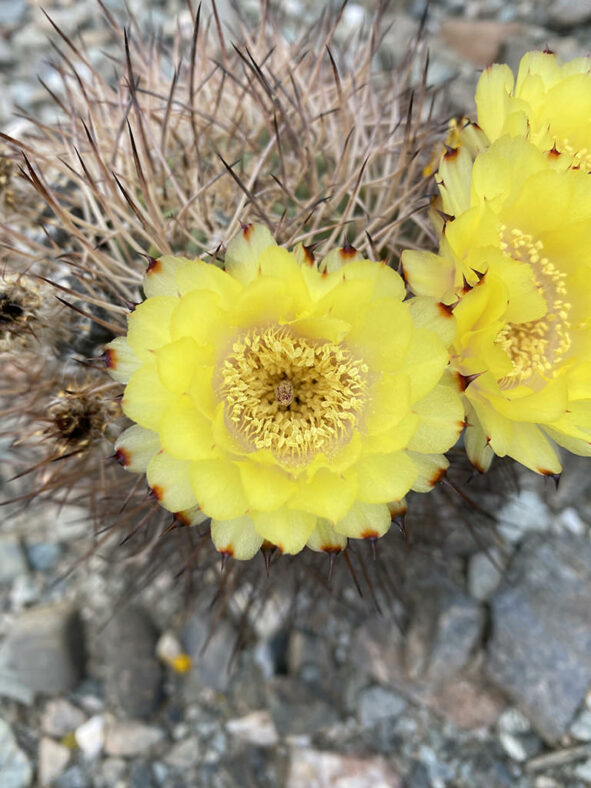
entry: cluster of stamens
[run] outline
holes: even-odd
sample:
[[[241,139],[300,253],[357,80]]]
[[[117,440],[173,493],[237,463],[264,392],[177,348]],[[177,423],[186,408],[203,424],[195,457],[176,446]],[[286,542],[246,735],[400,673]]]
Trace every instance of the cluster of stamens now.
[[[368,366],[345,346],[326,341],[317,341],[298,336],[285,327],[273,326],[266,328],[252,329],[235,339],[228,354],[219,364],[217,392],[224,401],[226,424],[247,450],[269,449],[279,461],[295,465],[306,462],[322,451],[328,456],[349,440],[365,409],[368,391]]]
[[[509,323],[500,331],[495,340],[508,355],[513,365],[512,371],[498,381],[500,388],[509,389],[525,382],[530,385],[552,378],[558,364],[570,348],[571,343],[569,314],[572,306],[567,300],[566,273],[560,270],[546,257],[542,256],[543,246],[542,241],[535,241],[533,236],[518,229],[507,230],[504,224],[501,228],[501,250],[514,259],[530,265],[535,286],[544,298],[547,306],[546,314],[538,319],[522,323]]]
[[[554,146],[560,153],[564,153],[571,157],[573,162],[572,166],[581,168],[584,172],[591,172],[591,149],[584,147],[583,148],[573,145],[568,138],[564,138],[560,139],[555,139]]]

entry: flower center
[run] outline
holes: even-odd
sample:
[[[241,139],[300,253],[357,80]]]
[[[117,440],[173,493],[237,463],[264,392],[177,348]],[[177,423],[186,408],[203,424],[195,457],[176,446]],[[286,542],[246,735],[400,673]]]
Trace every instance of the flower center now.
[[[547,313],[539,319],[521,323],[509,323],[500,331],[495,340],[508,355],[513,365],[513,370],[497,382],[501,389],[509,389],[526,382],[530,385],[543,382],[553,375],[557,366],[567,353],[571,345],[569,314],[572,306],[564,299],[568,295],[565,281],[566,273],[559,270],[547,257],[542,257],[543,245],[541,241],[534,241],[533,236],[513,228],[508,234],[506,226],[501,227],[501,249],[512,258],[530,264],[535,285],[546,301]]]
[[[228,354],[218,366],[218,394],[224,399],[226,424],[248,450],[268,449],[282,462],[296,465],[308,462],[320,451],[330,455],[350,439],[364,411],[368,397],[368,367],[345,346],[326,341],[315,341],[295,335],[285,327],[272,326],[252,329],[235,339]]]

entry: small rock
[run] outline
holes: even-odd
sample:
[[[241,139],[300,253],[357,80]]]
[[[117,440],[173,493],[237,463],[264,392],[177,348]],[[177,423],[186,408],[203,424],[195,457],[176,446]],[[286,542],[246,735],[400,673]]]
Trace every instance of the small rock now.
[[[129,788],[150,788],[154,785],[152,772],[148,764],[136,761],[132,764],[129,779]]]
[[[70,604],[61,602],[24,611],[16,621],[7,638],[10,663],[20,680],[32,690],[49,694],[58,694],[66,692],[75,687],[82,677],[85,659],[83,626],[78,613]]]
[[[29,543],[26,547],[28,560],[34,570],[45,572],[49,570],[56,564],[60,557],[62,551],[60,545],[55,543],[41,542],[37,543]]]
[[[550,744],[559,741],[567,731],[577,708],[582,704],[591,681],[591,628],[589,624],[589,599],[591,595],[591,544],[585,539],[569,535],[531,536],[524,542],[499,590],[491,600],[492,634],[488,644],[488,674],[501,690],[523,710],[538,733]]]
[[[402,788],[402,781],[385,758],[379,757],[364,758],[342,755],[336,753],[309,749],[293,749],[290,758],[286,783],[286,788],[335,788],[339,786],[350,786],[356,788]]]
[[[588,783],[591,783],[591,759],[589,759],[584,762],[578,765],[575,769],[575,775],[580,779]]]
[[[269,694],[268,703],[275,726],[279,735],[284,736],[312,735],[316,732],[335,723],[338,719],[337,711],[329,698],[294,680],[284,677],[277,677],[268,683]]]
[[[525,715],[515,708],[508,708],[503,711],[498,720],[498,727],[501,732],[511,734],[523,734],[531,732],[531,724]]]
[[[287,649],[288,674],[297,676],[303,681],[310,684],[321,682],[332,664],[332,659],[327,640],[321,636],[300,630],[293,630],[290,634]]]
[[[497,59],[502,45],[508,36],[519,31],[520,25],[509,22],[499,22],[491,20],[464,20],[453,18],[443,22],[440,32],[441,38],[464,59],[481,66],[487,66],[493,63]]]
[[[41,730],[45,733],[56,738],[60,738],[72,732],[82,725],[86,718],[83,712],[67,700],[61,698],[48,701],[41,716]]]
[[[514,761],[522,762],[534,756],[541,750],[542,744],[541,740],[533,734],[526,734],[519,736],[503,732],[499,734],[499,739],[504,750]]]
[[[118,717],[141,719],[148,717],[156,708],[160,700],[162,669],[155,653],[158,636],[157,631],[148,615],[142,608],[131,606],[117,613],[106,629],[105,634],[105,693],[109,706],[116,712]]]
[[[196,611],[187,622],[182,637],[186,652],[192,660],[193,667],[188,676],[191,682],[200,686],[206,686],[224,692],[228,687],[230,679],[229,661],[234,650],[237,634],[235,630],[227,620],[216,621],[210,610],[199,605]]]
[[[54,782],[54,788],[89,788],[92,784],[89,777],[86,775],[81,767],[77,765],[73,765],[60,775]]]
[[[491,548],[488,552],[483,552],[477,553],[469,558],[467,581],[469,593],[474,598],[480,601],[486,601],[497,588],[502,577],[502,570],[498,567],[502,567],[502,556],[499,550],[495,548]]]
[[[118,758],[107,758],[100,764],[100,775],[101,785],[105,788],[111,788],[120,784],[120,781],[124,781],[125,773],[127,769],[127,763],[124,759]]]
[[[373,686],[362,692],[359,701],[358,716],[360,722],[364,728],[369,728],[383,720],[393,719],[401,714],[407,706],[407,702],[394,691],[378,686]]]
[[[498,530],[507,541],[513,543],[518,542],[525,536],[527,531],[547,531],[552,521],[552,514],[542,499],[536,492],[525,489],[511,496],[508,501],[502,508],[498,514],[499,523]]]
[[[180,771],[186,771],[197,765],[202,760],[202,753],[198,737],[196,736],[176,743],[165,756],[164,761],[167,765],[172,767]]]
[[[27,573],[27,566],[25,558],[19,542],[15,537],[10,536],[0,537],[0,583],[10,583],[20,575]]]
[[[419,587],[413,599],[410,624],[407,635],[406,665],[411,676],[423,678],[435,683],[446,681],[456,675],[465,667],[478,643],[483,624],[483,612],[475,601],[445,579],[435,579],[433,584]]]
[[[259,710],[239,718],[228,720],[226,724],[226,728],[230,734],[241,740],[258,747],[271,747],[278,743],[278,735],[274,724],[270,714],[267,710]]]
[[[47,737],[43,737],[39,743],[38,758],[38,778],[41,786],[50,786],[63,771],[69,762],[71,753],[69,749]]]
[[[555,0],[551,5],[548,12],[548,24],[558,29],[563,29],[573,27],[584,24],[591,19],[591,0]]]
[[[576,509],[569,507],[561,511],[557,519],[557,524],[569,532],[576,535],[584,535],[587,530],[587,526],[580,516]]]
[[[78,746],[87,758],[92,759],[98,756],[103,748],[104,740],[104,733],[105,721],[103,715],[95,715],[78,727],[75,732],[75,738]]]
[[[106,725],[104,747],[106,754],[110,756],[123,757],[132,757],[144,753],[164,738],[164,732],[159,728],[131,720],[125,721],[113,720]]]
[[[15,738],[9,725],[0,717],[0,785],[4,788],[28,788],[32,783],[32,768],[26,756],[18,746]]]
[[[591,709],[584,709],[578,716],[569,729],[572,736],[579,741],[586,742],[591,742]]]
[[[7,26],[11,27],[16,26],[22,21],[27,11],[27,3],[19,0],[0,0],[0,27]]]

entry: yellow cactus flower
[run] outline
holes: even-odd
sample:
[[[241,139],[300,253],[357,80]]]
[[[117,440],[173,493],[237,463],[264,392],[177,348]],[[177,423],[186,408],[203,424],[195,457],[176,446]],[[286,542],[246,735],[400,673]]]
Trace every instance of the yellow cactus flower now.
[[[481,76],[476,93],[478,123],[491,142],[506,134],[513,136],[525,136],[542,151],[554,149],[568,157],[574,166],[579,166],[587,172],[591,171],[591,58],[582,57],[563,63],[559,57],[550,52],[533,51],[525,54],[521,60],[516,81],[508,65],[496,64],[486,69]]]
[[[452,306],[457,323],[457,335],[453,345],[451,363],[464,380],[467,423],[465,443],[471,461],[485,471],[494,454],[510,456],[539,473],[558,474],[562,466],[554,443],[578,454],[591,456],[591,178],[579,168],[573,168],[571,158],[554,150],[543,152],[527,140],[505,136],[476,157],[473,167],[470,155],[463,149],[451,151],[444,158],[439,171],[440,191],[444,210],[452,216],[442,234],[439,255],[413,251],[404,251],[402,261],[406,278],[415,293],[435,297]]]
[[[224,269],[202,261],[166,256],[150,264],[143,282],[146,300],[129,315],[127,336],[115,339],[107,348],[108,363],[115,379],[127,383],[121,407],[134,424],[122,434],[115,445],[123,465],[133,471],[146,471],[148,483],[163,507],[195,523],[198,516],[211,518],[211,535],[216,548],[239,559],[250,559],[266,541],[286,553],[297,553],[305,546],[318,551],[334,552],[345,548],[348,538],[379,538],[390,528],[392,513],[401,510],[408,490],[428,491],[449,464],[442,453],[454,443],[464,423],[460,397],[452,385],[440,381],[448,363],[448,345],[455,331],[454,317],[429,298],[406,302],[403,279],[387,265],[364,260],[351,247],[332,251],[318,264],[301,244],[291,253],[277,245],[266,227],[250,225],[228,244]]]

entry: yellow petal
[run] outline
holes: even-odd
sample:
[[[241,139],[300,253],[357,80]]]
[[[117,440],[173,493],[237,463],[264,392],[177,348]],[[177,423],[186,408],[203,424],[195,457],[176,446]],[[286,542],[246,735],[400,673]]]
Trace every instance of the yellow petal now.
[[[420,418],[417,429],[408,445],[409,450],[424,453],[441,453],[446,451],[455,444],[464,426],[464,409],[459,394],[449,386],[437,385],[432,391],[416,403],[413,408]]]
[[[151,458],[161,448],[158,434],[135,424],[121,432],[114,445],[116,457],[122,467],[132,472],[145,472]]]
[[[204,345],[218,343],[222,341],[221,337],[225,337],[228,331],[229,315],[222,309],[220,296],[212,291],[194,290],[182,297],[171,315],[170,326],[170,339],[177,340],[184,337],[190,337],[199,345]]]
[[[250,509],[261,511],[272,511],[281,507],[296,490],[296,483],[290,475],[280,468],[272,465],[260,465],[247,460],[238,464],[243,485]]]
[[[372,386],[369,406],[364,418],[364,427],[370,435],[388,431],[402,420],[410,411],[410,381],[408,376],[404,374],[383,374]]]
[[[262,251],[271,246],[276,246],[276,243],[267,227],[259,224],[251,224],[243,227],[241,231],[228,243],[225,258],[225,268],[235,279],[244,284],[251,282],[258,274],[257,264]]]
[[[432,297],[438,300],[443,300],[447,293],[453,292],[455,281],[455,266],[453,262],[445,257],[427,251],[404,250],[401,258],[404,276],[412,291],[415,295]]]
[[[290,509],[284,508],[272,512],[256,513],[252,514],[256,530],[260,536],[278,547],[283,554],[294,554],[300,552],[306,544],[316,526],[317,518],[314,514]]]
[[[440,338],[428,329],[417,327],[414,331],[407,353],[400,367],[400,371],[405,373],[409,376],[411,383],[411,401],[415,402],[430,392],[440,381],[449,359],[449,354]]]
[[[317,552],[334,553],[339,552],[345,549],[347,545],[347,538],[334,530],[328,521],[321,519],[317,521],[316,527],[307,541],[307,547]]]
[[[484,70],[478,82],[475,97],[478,115],[478,123],[490,140],[496,140],[500,135],[509,104],[509,98],[514,88],[514,78],[510,68],[506,65],[495,64]]]
[[[373,286],[372,298],[392,298],[401,302],[406,296],[405,284],[400,275],[384,262],[375,262],[364,259],[357,259],[343,266],[341,273],[345,280],[350,281],[369,280]]]
[[[281,280],[285,285],[294,302],[295,312],[301,312],[309,305],[310,299],[301,268],[294,255],[284,248],[277,246],[269,246],[262,251],[258,259],[257,264],[260,275]]]
[[[566,379],[562,376],[549,382],[540,391],[528,393],[532,391],[524,387],[523,397],[518,389],[503,391],[487,392],[488,399],[495,410],[507,418],[516,421],[547,423],[555,421],[561,417],[568,409],[568,395]]]
[[[342,518],[354,502],[357,491],[357,482],[354,476],[349,471],[342,474],[334,473],[326,468],[321,468],[310,478],[300,478],[297,491],[292,495],[288,502],[289,508],[305,511],[326,519],[332,524]]]
[[[436,483],[440,481],[449,465],[447,458],[440,454],[428,454],[409,451],[409,455],[418,471],[418,475],[411,488],[417,492],[429,492]]]
[[[111,376],[118,382],[123,383],[127,383],[134,372],[138,369],[142,362],[137,357],[129,345],[126,338],[122,337],[117,337],[105,346],[105,352],[104,354],[106,366]]]
[[[411,299],[407,302],[411,311],[412,318],[415,326],[422,327],[434,332],[441,340],[446,347],[449,347],[455,339],[457,332],[457,325],[453,314],[450,308],[432,298],[422,296]]]
[[[232,315],[237,325],[250,327],[254,325],[262,325],[270,323],[284,323],[295,318],[294,299],[289,291],[285,282],[278,278],[265,276],[257,278],[244,289],[235,303]]]
[[[194,374],[199,358],[199,347],[192,337],[184,336],[159,348],[155,353],[157,370],[162,383],[170,392],[181,394],[187,392]]]
[[[134,372],[125,390],[122,402],[122,409],[126,416],[143,427],[158,431],[162,416],[166,409],[178,401],[179,397],[166,389],[160,381],[155,364],[144,364],[144,365]]]
[[[186,258],[165,255],[150,262],[147,269],[142,283],[142,287],[146,298],[150,298],[156,296],[169,296],[178,297],[179,293],[175,276],[177,270],[187,262]]]
[[[175,513],[176,519],[183,525],[187,527],[191,527],[202,524],[204,522],[209,519],[203,512],[199,506],[196,505],[191,508],[176,512]]]
[[[337,344],[341,342],[351,330],[351,323],[347,321],[324,316],[317,316],[313,317],[307,317],[296,320],[290,323],[290,328],[297,334],[306,338],[327,340]]]
[[[196,365],[194,369],[194,373],[188,389],[188,394],[196,408],[206,417],[213,419],[215,411],[218,405],[218,399],[215,393],[213,385],[213,380],[214,368],[209,365]]]
[[[340,248],[335,248],[329,251],[318,263],[318,271],[332,273],[338,271],[348,263],[359,260],[363,260],[362,256],[357,250],[352,247],[344,247]]]
[[[344,321],[351,325],[355,317],[372,303],[372,298],[374,290],[374,283],[370,280],[361,278],[348,280],[344,279],[324,296],[318,300],[314,306],[314,314],[323,317],[328,317]]]
[[[397,371],[398,367],[408,350],[412,335],[412,319],[407,304],[388,298],[382,298],[372,302],[371,308],[364,314],[353,328],[346,340],[347,344],[356,349],[372,368],[387,371]]]
[[[210,420],[202,416],[195,408],[188,397],[183,397],[164,412],[160,424],[159,434],[162,447],[168,454],[182,460],[199,460],[212,458],[218,453],[216,449]]]
[[[444,212],[454,217],[458,216],[470,207],[470,192],[473,161],[469,152],[464,146],[447,151],[441,159],[437,179],[440,184],[440,191],[442,198]]]
[[[211,520],[211,538],[218,552],[227,554],[238,560],[249,560],[258,552],[264,539],[257,534],[252,518],[247,515],[229,520]]]
[[[356,465],[359,486],[358,497],[360,501],[368,503],[384,503],[391,500],[399,500],[407,493],[414,483],[418,473],[416,466],[405,451],[400,451],[390,454],[373,454],[363,456]]]
[[[355,538],[378,538],[382,536],[390,529],[392,516],[386,503],[365,503],[357,501],[344,518],[334,525],[335,530],[346,537]]]
[[[187,510],[197,505],[196,499],[191,486],[189,472],[189,463],[171,457],[161,450],[152,457],[147,469],[147,481],[160,505],[172,512]]]
[[[464,398],[466,409],[466,428],[464,434],[464,444],[467,456],[472,464],[479,472],[483,473],[488,470],[494,457],[494,453],[489,444],[485,433],[474,410],[467,399]]]
[[[190,463],[190,475],[193,491],[202,509],[208,516],[220,520],[234,519],[247,513],[248,503],[238,469],[235,464],[225,459],[210,459]]]
[[[128,328],[127,341],[132,350],[141,361],[150,360],[154,351],[169,342],[171,338],[170,327],[173,311],[179,303],[179,298],[167,296],[156,296],[138,305],[128,318]]]
[[[220,297],[222,307],[229,310],[242,288],[241,284],[227,272],[212,263],[206,263],[200,260],[185,260],[182,265],[177,268],[175,275],[175,280],[178,292],[183,296],[194,290],[202,290],[216,293]]]
[[[385,431],[371,435],[365,437],[363,443],[363,452],[370,454],[390,454],[407,448],[418,426],[420,417],[417,414],[409,412],[401,421]]]

